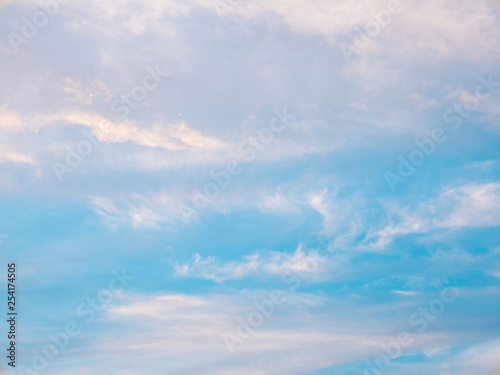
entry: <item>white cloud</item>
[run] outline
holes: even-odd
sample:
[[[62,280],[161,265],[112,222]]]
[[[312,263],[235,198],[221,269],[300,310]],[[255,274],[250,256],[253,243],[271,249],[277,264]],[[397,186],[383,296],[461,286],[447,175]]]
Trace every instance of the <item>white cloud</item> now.
[[[5,144],[0,144],[0,163],[4,163],[9,162],[16,163],[37,164],[33,157],[26,153],[18,151],[11,145]]]
[[[150,147],[159,147],[168,150],[181,150],[189,148],[214,149],[223,147],[223,143],[216,138],[205,136],[199,132],[188,128],[185,123],[173,124],[166,124],[162,121],[158,121],[148,128],[140,126],[133,121],[128,120],[121,122],[114,122],[106,118],[94,113],[90,113],[78,110],[72,110],[49,115],[39,115],[34,117],[30,124],[29,128],[33,130],[32,124],[37,124],[35,128],[39,129],[44,126],[56,125],[60,123],[67,125],[84,125],[95,131],[98,139],[103,142],[120,143],[131,141],[139,145]]]
[[[286,196],[283,193],[279,192],[272,195],[268,195],[264,197],[259,204],[260,210],[264,212],[269,212],[277,214],[296,214],[302,211],[292,202],[290,197]]]
[[[18,131],[23,129],[23,121],[19,113],[5,104],[0,107],[0,128],[6,131]]]
[[[122,197],[115,195],[112,199],[102,196],[97,196],[91,197],[89,207],[99,215],[104,223],[115,229],[119,225],[132,225],[134,229],[153,228],[157,227],[160,223],[171,222],[175,219],[179,220],[179,216],[177,202],[173,197],[163,193],[157,193],[157,194],[145,196],[146,195],[134,194]]]
[[[391,243],[395,236],[416,233],[426,233],[439,228],[456,228],[495,227],[500,226],[500,183],[487,183],[483,184],[472,184],[454,188],[449,188],[442,192],[438,197],[420,204],[416,208],[406,207],[399,207],[387,204],[386,208],[392,207],[387,213],[394,214],[393,218],[388,218],[393,222],[380,229],[374,228],[369,230],[367,238],[364,242],[366,248],[381,249]]]
[[[439,201],[440,205],[446,206],[451,203],[454,207],[449,215],[436,223],[440,227],[493,227],[500,226],[500,183],[489,183],[485,184],[476,184],[468,185],[446,191],[440,196]]]
[[[491,3],[485,0],[473,2],[459,2],[452,0],[441,0],[409,1],[401,0],[402,13],[393,15],[388,25],[367,49],[372,58],[374,54],[397,56],[401,58],[420,58],[423,53],[432,53],[434,57],[447,59],[457,57],[476,60],[490,55],[498,43],[500,36],[497,26],[498,16],[491,12]],[[261,21],[271,24],[282,23],[288,26],[294,33],[323,36],[337,47],[341,41],[353,43],[352,32],[358,28],[362,28],[369,22],[374,20],[374,15],[387,9],[389,1],[383,0],[354,2],[347,0],[330,1],[326,0],[281,0],[225,1],[195,0],[196,3],[220,14],[221,4],[230,4],[224,7],[224,17],[248,21]],[[390,40],[385,37],[391,35]]]
[[[437,350],[436,352],[426,354],[429,360],[429,363],[424,362],[407,364],[393,364],[392,367],[394,371],[411,375],[418,375],[424,373],[452,374],[461,375],[479,374],[498,375],[500,368],[500,355],[499,357],[500,343],[498,340],[493,340],[475,344],[470,346],[456,354],[451,354],[446,350]]]
[[[332,237],[331,248],[338,250],[349,250],[382,251],[394,241],[394,237],[420,233],[428,233],[436,230],[449,228],[454,229],[464,228],[495,227],[500,226],[500,183],[491,182],[480,184],[474,183],[451,188],[445,188],[435,197],[414,205],[403,206],[396,200],[379,201],[380,206],[373,205],[373,214],[378,217],[375,221],[365,209],[366,201],[358,192],[342,199],[338,198],[338,191],[330,193],[326,190],[318,194],[310,195],[309,204],[323,217],[323,236]]]
[[[223,154],[227,155],[228,145],[215,137],[205,135],[201,132],[191,128],[184,122],[177,122],[169,123],[165,120],[158,120],[148,127],[131,120],[116,122],[98,114],[79,109],[58,111],[50,113],[27,114],[23,115],[5,105],[0,108],[0,128],[4,142],[17,143],[16,147],[12,145],[4,145],[0,149],[0,162],[16,162],[33,164],[43,154],[42,161],[47,159],[47,152],[56,154],[50,162],[67,153],[66,144],[61,142],[55,142],[49,139],[42,143],[35,136],[29,144],[26,139],[30,134],[37,135],[43,130],[49,128],[61,135],[60,127],[85,126],[92,132],[97,140],[101,142],[101,147],[108,145],[129,142],[147,149],[135,149],[132,154],[123,153],[107,161],[111,164],[139,165],[156,168],[182,164],[197,163],[202,160],[224,160]],[[165,154],[159,154],[160,151],[183,153],[178,155],[167,158]],[[76,89],[75,93],[77,97],[84,94]],[[76,100],[85,100],[80,97]],[[155,151],[154,155],[148,154]],[[80,140],[84,139],[82,135]]]
[[[213,257],[202,258],[198,253],[193,258],[192,263],[182,264],[175,264],[174,268],[177,276],[201,278],[221,282],[228,280],[239,280],[250,277],[283,277],[291,273],[298,274],[307,273],[311,279],[315,279],[319,277],[323,271],[325,259],[320,256],[314,251],[304,252],[300,245],[293,254],[270,252],[263,254],[257,254],[244,256],[244,260],[222,263],[218,261]]]
[[[238,324],[253,312],[258,311],[255,304],[270,299],[270,291],[251,291],[245,290],[235,294],[211,294],[207,295],[163,294],[152,296],[125,294],[116,299],[116,304],[107,308],[104,317],[105,321],[112,322],[116,330],[114,335],[101,335],[98,341],[91,335],[92,344],[91,349],[79,348],[59,360],[65,372],[70,362],[72,370],[79,375],[80,367],[74,363],[76,355],[87,373],[94,368],[102,368],[99,360],[104,357],[108,365],[120,370],[125,368],[130,372],[148,367],[148,374],[180,373],[194,375],[210,373],[219,374],[273,374],[284,375],[299,372],[311,371],[374,357],[383,352],[381,345],[393,342],[399,333],[391,316],[395,305],[382,307],[352,306],[352,301],[336,301],[323,297],[302,293],[286,293],[284,303],[275,306],[273,311],[253,333],[230,353],[223,338],[224,333],[236,334]],[[418,353],[425,349],[428,353],[449,346],[450,342],[463,340],[460,335],[430,332],[412,335],[416,342],[405,350],[405,354]],[[375,326],[371,320],[362,319],[367,316],[381,318]]]

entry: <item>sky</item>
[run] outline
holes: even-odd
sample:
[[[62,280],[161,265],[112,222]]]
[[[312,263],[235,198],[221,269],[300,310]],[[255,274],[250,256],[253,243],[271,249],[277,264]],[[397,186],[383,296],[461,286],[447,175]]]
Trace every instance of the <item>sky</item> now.
[[[387,374],[498,375],[500,371],[500,33],[500,2],[496,0],[113,0],[0,0],[0,274],[4,308],[7,312],[7,264],[16,263],[17,348],[14,368],[5,354],[9,349],[7,314],[0,318],[0,375],[166,375],[173,374],[268,375],[374,375]]]

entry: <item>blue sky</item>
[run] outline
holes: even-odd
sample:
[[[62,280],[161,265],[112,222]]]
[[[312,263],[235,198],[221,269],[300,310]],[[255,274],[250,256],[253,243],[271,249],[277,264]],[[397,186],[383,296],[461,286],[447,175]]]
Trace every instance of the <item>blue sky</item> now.
[[[18,263],[18,356],[15,370],[0,358],[0,375],[77,375],[103,373],[114,375],[216,374],[227,375],[420,374],[495,375],[500,371],[500,152],[500,50],[500,5],[499,1],[425,0],[176,0],[54,1],[0,1],[0,251],[2,279],[9,261]],[[7,324],[3,322],[0,342],[6,346]]]

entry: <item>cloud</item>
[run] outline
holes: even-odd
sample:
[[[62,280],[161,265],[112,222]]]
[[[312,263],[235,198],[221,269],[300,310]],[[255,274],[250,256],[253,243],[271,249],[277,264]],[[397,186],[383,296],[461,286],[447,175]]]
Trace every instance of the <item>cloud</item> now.
[[[0,107],[0,128],[6,131],[21,131],[24,127],[23,120],[20,115],[17,111],[9,107],[9,106],[5,104]]]
[[[135,36],[139,36],[150,33],[161,33],[162,36],[175,36],[175,29],[169,20],[184,16],[189,13],[192,9],[189,1],[181,2],[173,0],[159,1],[153,1],[146,3],[140,2],[136,0],[117,0],[112,4],[95,1],[88,2],[84,9],[75,9],[75,13],[70,22],[71,29],[80,29],[84,28],[89,32],[96,33],[101,37],[116,38],[122,35],[129,37]]]
[[[14,109],[4,105],[0,110],[0,127],[7,133],[14,133],[24,131],[38,132],[45,127],[50,127],[83,125],[95,132],[98,139],[103,142],[114,143],[121,143],[129,141],[148,147],[158,147],[167,150],[183,150],[188,148],[217,149],[224,147],[224,143],[213,137],[205,136],[198,131],[189,128],[184,122],[168,124],[161,120],[155,122],[149,127],[140,126],[137,122],[130,120],[116,122],[98,114],[78,109],[71,109],[43,114],[34,114],[22,116]]]
[[[325,260],[314,251],[305,252],[300,245],[292,254],[273,252],[262,254],[246,255],[242,261],[233,261],[225,263],[221,263],[213,257],[202,258],[198,253],[193,258],[191,263],[174,265],[176,275],[180,277],[190,277],[201,278],[221,282],[228,280],[239,280],[251,277],[283,277],[292,273],[296,274],[305,273],[309,274],[311,278],[318,278],[322,271],[322,264]]]
[[[96,212],[104,223],[109,226],[116,229],[120,225],[131,225],[134,229],[157,228],[160,223],[170,222],[179,217],[177,201],[171,196],[161,193],[147,196],[139,194],[133,194],[129,196],[114,196],[113,199],[101,196],[94,196],[89,199],[89,208]]]
[[[238,296],[222,295],[198,296],[176,295],[165,295],[154,297],[130,296],[124,305],[108,309],[108,319],[123,325],[118,338],[109,337],[100,342],[106,358],[112,361],[118,355],[126,358],[133,353],[136,358],[144,358],[141,353],[148,353],[148,358],[164,361],[167,357],[171,373],[199,374],[206,373],[207,369],[213,373],[242,374],[287,374],[292,367],[306,370],[341,360],[342,356],[352,357],[354,352],[370,344],[356,335],[340,334],[332,335],[317,327],[308,315],[308,310],[313,310],[321,304],[321,298],[310,295],[291,295],[283,307],[293,315],[285,319],[290,322],[300,319],[310,328],[298,330],[275,326],[278,317],[271,316],[266,326],[256,330],[253,336],[237,348],[236,353],[230,354],[223,338],[224,333],[235,333],[238,316],[245,316],[256,309],[248,302],[252,299],[263,300],[268,297],[265,292],[251,292]],[[300,354],[301,362],[292,364],[282,360],[290,353]],[[313,347],[336,348],[327,357],[324,350],[313,352]],[[139,322],[140,328],[131,330],[130,322]],[[251,364],[240,362],[249,357],[254,358]],[[142,365],[136,361],[129,369],[137,368]],[[113,354],[105,349],[114,347]],[[191,360],[196,354],[196,360]]]
[[[450,0],[442,0],[436,1],[427,0],[418,2],[400,1],[402,11],[398,14],[393,14],[387,26],[365,52],[371,56],[388,54],[402,58],[418,58],[424,53],[431,52],[435,57],[447,59],[462,56],[468,51],[467,59],[479,59],[491,53],[500,36],[496,26],[497,16],[488,13],[489,2],[485,0],[466,4]],[[374,16],[387,10],[389,2],[385,0],[354,2],[347,0],[330,1],[326,0],[280,0],[268,1],[194,0],[197,4],[219,14],[223,8],[223,17],[236,19],[241,22],[258,21],[272,25],[281,23],[289,27],[296,34],[321,35],[336,47],[342,42],[352,43],[354,30],[363,29],[367,23],[375,20]]]
[[[0,144],[0,163],[5,163],[9,162],[16,163],[37,164],[31,155],[27,154],[23,152],[16,151],[12,145],[4,144]]]
[[[394,222],[381,229],[373,228],[369,230],[367,237],[364,241],[365,248],[382,249],[391,243],[394,237],[414,233],[425,233],[442,228],[451,228],[455,229],[462,228],[493,227],[500,226],[500,187],[500,183],[486,183],[482,184],[471,184],[453,188],[447,188],[436,197],[415,207],[402,207],[391,205],[385,206],[389,209],[387,218]],[[392,220],[389,215],[393,215]]]
[[[204,136],[199,132],[188,128],[185,123],[173,124],[166,124],[162,121],[155,122],[150,128],[141,127],[136,123],[129,120],[117,123],[107,119],[97,114],[76,110],[47,115],[41,115],[35,116],[28,126],[31,129],[38,129],[45,126],[61,124],[68,125],[83,125],[88,127],[95,132],[98,139],[103,142],[114,143],[122,143],[128,141],[141,145],[149,147],[158,147],[168,150],[181,150],[189,148],[214,149],[221,148],[224,144],[216,138]],[[31,125],[37,123],[36,127]]]
[[[260,290],[243,290],[233,294],[198,294],[164,293],[156,295],[124,294],[118,297],[112,306],[107,307],[102,320],[95,329],[101,333],[100,339],[96,341],[92,334],[76,343],[78,349],[59,359],[62,371],[52,371],[57,375],[66,371],[69,363],[74,374],[101,368],[103,360],[119,372],[125,369],[131,373],[146,368],[149,374],[179,373],[193,375],[210,373],[219,374],[286,374],[324,369],[335,365],[360,363],[358,368],[364,368],[363,360],[383,353],[382,346],[393,342],[399,333],[394,317],[394,304],[383,306],[357,306],[353,301],[337,300],[307,293],[286,293],[283,303],[274,306],[273,312],[244,340],[230,353],[224,339],[224,334],[235,334],[240,323],[257,310],[256,305],[270,298],[270,291]],[[440,331],[441,322],[435,321],[433,331],[411,334],[416,342],[410,347],[404,348],[404,355],[434,352],[464,340],[462,336]],[[114,335],[102,335],[102,324],[113,323]],[[92,348],[86,347],[87,340],[92,340]],[[417,303],[410,308],[419,308]]]
[[[403,0],[403,10],[349,63],[338,48],[341,42],[352,43],[377,13],[387,8],[388,0],[205,0],[100,1],[70,2],[17,55],[11,52],[2,60],[0,106],[0,163],[5,231],[18,228],[17,240],[6,243],[31,273],[44,281],[41,289],[26,289],[26,300],[43,298],[42,289],[50,295],[75,299],[76,291],[95,286],[103,269],[115,261],[130,265],[153,281],[136,284],[133,294],[120,295],[54,363],[51,375],[103,373],[126,375],[209,374],[287,374],[312,371],[375,357],[408,323],[408,314],[430,304],[424,289],[448,273],[484,274],[461,306],[459,302],[406,352],[409,364],[402,372],[392,368],[393,373],[475,373],[475,366],[487,372],[498,346],[472,348],[461,356],[453,356],[473,338],[489,337],[496,326],[495,308],[482,308],[482,300],[494,305],[499,292],[489,293],[498,277],[498,262],[493,255],[476,254],[496,240],[487,235],[468,240],[460,236],[470,228],[499,227],[500,184],[494,181],[498,162],[465,170],[460,163],[485,160],[495,153],[499,107],[496,98],[481,104],[481,111],[470,118],[474,141],[464,127],[455,139],[467,141],[467,148],[445,144],[419,171],[419,178],[405,184],[407,194],[386,196],[380,171],[418,135],[442,123],[442,108],[465,98],[478,73],[487,74],[497,66],[499,41],[498,14],[487,0]],[[194,192],[211,181],[210,172],[224,169],[228,160],[241,161],[242,172],[206,209],[211,212],[193,224],[183,225],[178,212],[180,202],[192,204]],[[257,289],[256,285],[286,289],[287,299],[233,356],[229,354],[221,334],[235,331],[240,318],[246,318],[272,291]],[[112,116],[111,102],[130,95],[146,74],[143,67],[159,64],[173,74],[122,120]],[[286,104],[297,118],[249,163],[238,151],[239,144],[270,124],[274,109]],[[100,142],[64,182],[58,185],[51,166],[54,161],[65,162],[67,148],[82,140],[81,129],[91,131]],[[7,5],[0,21],[4,36],[10,31],[21,32],[22,19],[39,10],[39,0],[28,0]],[[39,305],[51,322],[60,322],[69,301],[65,298],[44,299]],[[182,248],[185,257],[170,266],[157,251],[165,240],[173,248]],[[294,293],[282,277],[290,273],[305,274],[307,293]],[[79,263],[79,276],[62,272],[53,251],[66,254],[68,264]],[[332,254],[324,257],[314,242],[316,235],[332,236]],[[38,337],[54,328],[27,313],[25,322],[43,327],[27,331]],[[430,237],[450,231],[461,244],[454,250]],[[382,254],[386,249],[412,243],[414,233],[421,243],[400,253]],[[93,265],[87,249],[108,249],[103,260]],[[464,367],[448,363],[433,369],[429,364],[443,354]],[[484,311],[474,333],[474,311]],[[229,258],[225,249],[233,248],[241,255]],[[133,249],[141,249],[152,256],[137,256]],[[0,49],[8,50],[10,41],[2,39]],[[22,232],[27,225],[41,230]],[[114,246],[125,237],[125,247]]]
[[[264,212],[268,212],[276,214],[296,214],[302,212],[291,200],[291,198],[286,196],[283,193],[279,192],[272,195],[268,195],[264,197],[259,204],[260,210]]]
[[[459,349],[457,353],[452,353],[448,350],[443,350],[430,354],[426,355],[428,363],[423,362],[397,365],[393,365],[393,370],[402,373],[413,375],[425,373],[430,373],[468,375],[473,373],[489,375],[498,375],[498,363],[500,359],[498,354],[500,349],[500,341],[496,340],[488,341],[472,344],[468,347]]]
[[[114,121],[98,114],[79,109],[71,109],[46,113],[28,114],[22,115],[17,111],[5,105],[0,110],[0,127],[3,143],[11,143],[2,145],[0,152],[0,162],[10,162],[34,164],[45,163],[51,163],[68,153],[67,146],[71,146],[67,141],[62,143],[59,138],[64,137],[64,128],[86,127],[100,143],[101,148],[112,145],[129,143],[143,148],[130,149],[130,153],[123,153],[114,158],[110,158],[109,163],[126,165],[129,169],[131,165],[140,165],[149,168],[163,168],[178,164],[195,164],[202,160],[224,159],[221,155],[227,153],[228,146],[222,141],[212,136],[208,136],[197,130],[191,128],[183,121],[168,122],[164,120],[157,120],[150,125],[144,125],[131,120],[119,121]],[[44,140],[38,135],[47,129],[54,135]],[[86,139],[81,134],[79,141]],[[167,159],[165,152],[171,153]],[[172,153],[179,153],[174,157]],[[206,155],[213,155],[212,159]]]
[[[405,204],[395,199],[382,199],[368,203],[362,191],[358,190],[352,191],[346,194],[346,189],[338,185],[330,193],[327,189],[319,193],[308,193],[306,198],[311,207],[321,215],[323,228],[321,232],[323,236],[331,238],[330,247],[336,250],[384,251],[392,244],[395,238],[413,234],[424,234],[445,229],[491,228],[500,226],[500,183],[494,182],[471,183],[460,186],[441,188],[437,195],[415,204]],[[370,210],[365,209],[369,203]]]
[[[464,186],[446,191],[439,197],[439,204],[445,206],[449,204],[453,204],[453,208],[449,215],[436,223],[438,227],[493,227],[500,226],[500,183],[489,183],[485,184],[473,184]]]

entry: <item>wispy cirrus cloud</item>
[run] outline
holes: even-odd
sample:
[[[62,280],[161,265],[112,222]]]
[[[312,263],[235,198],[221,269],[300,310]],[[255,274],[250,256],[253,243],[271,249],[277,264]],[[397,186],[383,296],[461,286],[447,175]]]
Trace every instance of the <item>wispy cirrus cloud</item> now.
[[[348,62],[339,47],[342,42],[352,43],[388,6],[388,0],[175,0],[140,2],[136,0],[69,2],[16,54],[6,36],[11,32],[22,34],[23,22],[41,9],[39,0],[12,1],[0,12],[0,82],[0,174],[2,231],[12,233],[0,252],[19,260],[29,281],[23,289],[26,305],[24,320],[33,348],[61,321],[70,299],[85,295],[118,262],[132,267],[141,276],[132,293],[121,295],[49,370],[51,374],[236,374],[349,373],[362,372],[365,359],[374,357],[400,332],[408,329],[410,315],[437,298],[429,289],[441,279],[461,273],[465,281],[464,302],[457,302],[427,333],[415,335],[418,340],[388,372],[411,374],[467,374],[493,370],[498,345],[490,340],[498,325],[498,235],[500,199],[498,151],[498,95],[494,95],[464,121],[461,130],[430,157],[399,192],[388,193],[382,176],[389,163],[414,148],[415,137],[426,137],[435,126],[448,126],[442,116],[446,109],[467,99],[479,76],[498,78],[499,12],[491,0],[401,0],[402,10]],[[239,161],[243,172],[215,198],[198,221],[186,225],[179,216],[179,204],[191,201],[197,190],[214,181],[213,172],[223,171],[228,161]],[[285,290],[287,299],[233,356],[229,355],[221,334],[232,331],[275,289]],[[144,78],[146,68],[161,63],[171,75],[142,101],[133,101],[126,121],[115,116],[112,102],[126,102]],[[59,185],[50,165],[66,161],[67,153],[83,140],[83,131],[90,131],[96,139],[92,153]],[[255,144],[255,136],[272,121],[273,109],[286,104],[297,118],[268,145]],[[303,293],[292,292],[285,275],[304,274]],[[253,148],[259,156],[250,161],[241,155],[239,148]],[[332,251],[327,257],[319,250],[318,236]]]
[[[399,212],[395,223],[391,224],[380,230],[373,230],[368,237],[368,241],[375,240],[370,246],[377,248],[386,246],[397,236],[415,233],[426,233],[441,228],[450,228],[454,229],[461,228],[496,227],[500,226],[500,218],[498,214],[500,207],[500,183],[486,183],[484,184],[473,184],[446,189],[436,198],[420,204],[415,208],[401,208],[394,213]]]
[[[372,222],[366,214],[360,214],[359,210],[367,201],[359,193],[352,194],[340,200],[337,192],[324,191],[319,194],[311,195],[308,202],[322,216],[323,224],[322,234],[332,238],[332,246],[339,249],[354,248],[359,250],[378,251],[386,249],[396,237],[420,233],[427,233],[438,230],[468,228],[487,228],[500,226],[500,217],[498,213],[500,206],[500,185],[496,182],[484,182],[442,188],[438,190],[436,195],[426,201],[411,205],[402,205],[397,200],[391,199],[379,201],[376,208],[378,218],[378,222]]]
[[[164,373],[162,366],[151,366],[151,361],[168,359],[171,373],[199,374],[206,373],[207,369],[214,373],[269,374],[286,374],[299,371],[306,372],[347,364],[351,371],[362,371],[366,366],[362,359],[374,357],[382,352],[381,347],[394,341],[399,329],[409,330],[407,323],[404,319],[394,328],[393,305],[367,306],[347,313],[357,302],[332,299],[305,293],[289,293],[284,303],[276,308],[263,326],[258,330],[231,355],[227,356],[227,348],[223,338],[224,332],[233,332],[244,317],[256,308],[251,301],[263,301],[269,293],[260,289],[233,294],[188,295],[177,293],[150,296],[130,293],[120,296],[115,305],[106,309],[102,323],[111,322],[120,329],[113,335],[104,337],[95,344],[99,350],[80,350],[61,359],[63,365],[75,355],[88,359],[93,367],[99,368],[99,362],[105,358],[108,363],[125,364],[128,372],[138,371],[149,363],[148,372],[154,374]],[[404,348],[405,356],[424,355],[430,357],[448,349],[451,342],[467,342],[465,335],[442,331],[446,323],[442,321],[435,321],[428,332],[412,333],[414,340],[409,347]],[[491,366],[494,345],[488,345],[491,350],[480,352],[479,346],[456,356],[455,365],[464,364],[467,368],[482,357],[486,360],[484,368]],[[399,305],[404,306],[410,313],[433,295],[418,297],[419,302],[408,304],[404,295]],[[447,362],[440,359],[437,367],[448,370],[452,361]],[[437,364],[431,363],[416,366],[423,372]],[[78,374],[84,370],[83,363],[73,367],[73,371]],[[392,364],[392,369],[406,368],[405,362]],[[374,325],[367,317],[379,317],[379,324]],[[250,365],[245,362],[249,356],[253,359]],[[78,345],[84,344],[86,340],[82,340]],[[456,322],[457,317],[449,318]],[[89,369],[87,362],[85,370]]]
[[[85,126],[95,132],[98,139],[103,142],[114,143],[121,143],[130,141],[139,145],[151,147],[158,147],[168,150],[182,150],[190,147],[214,149],[223,147],[223,142],[213,137],[205,136],[199,132],[188,127],[185,123],[171,124],[166,124],[162,121],[156,122],[149,127],[140,127],[137,122],[131,121],[116,122],[98,114],[79,110],[67,110],[56,113],[44,114],[36,114],[23,117],[16,111],[4,107],[3,122],[1,126],[8,132],[30,131],[39,132],[43,127],[71,126],[78,125]]]
[[[176,276],[200,278],[221,282],[228,280],[239,280],[251,277],[283,277],[291,273],[301,274],[305,272],[311,274],[314,268],[314,278],[320,277],[324,264],[324,258],[315,251],[304,251],[301,245],[294,252],[290,254],[275,252],[270,252],[245,256],[242,261],[221,262],[211,256],[204,258],[197,254],[193,256],[192,262],[184,264],[175,264],[174,268]]]

